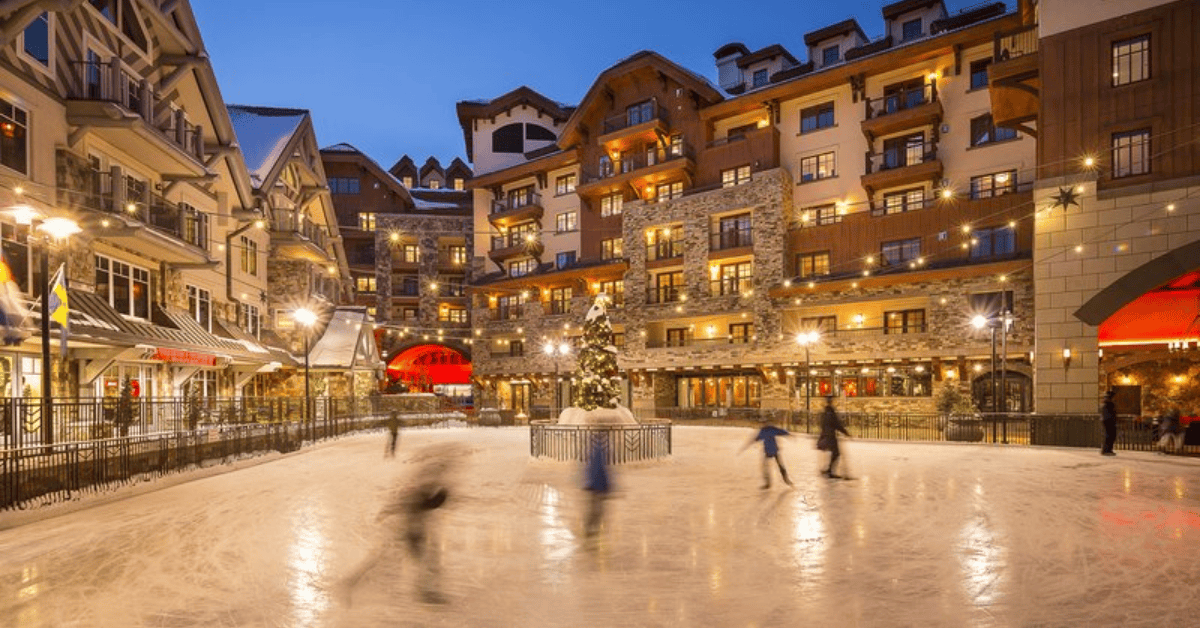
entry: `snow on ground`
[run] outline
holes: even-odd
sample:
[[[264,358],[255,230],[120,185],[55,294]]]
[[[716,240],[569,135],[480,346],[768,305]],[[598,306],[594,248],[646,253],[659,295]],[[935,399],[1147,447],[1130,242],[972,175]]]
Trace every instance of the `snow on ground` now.
[[[828,480],[816,474],[825,457],[807,436],[782,440],[782,455],[797,486],[789,490],[774,473],[772,489],[761,491],[761,447],[737,452],[754,432],[735,428],[675,427],[674,455],[669,461],[622,466],[612,470],[618,494],[609,501],[602,531],[592,540],[582,536],[581,470],[573,464],[529,460],[527,428],[404,430],[396,459],[384,459],[385,434],[363,434],[216,475],[0,531],[0,624],[17,627],[62,626],[514,626],[1194,626],[1200,590],[1200,461],[1141,452],[1101,458],[1095,450],[844,441],[850,481]],[[404,547],[405,518],[379,514],[428,462],[431,445],[461,442],[446,504],[431,515],[429,561],[418,565]]]

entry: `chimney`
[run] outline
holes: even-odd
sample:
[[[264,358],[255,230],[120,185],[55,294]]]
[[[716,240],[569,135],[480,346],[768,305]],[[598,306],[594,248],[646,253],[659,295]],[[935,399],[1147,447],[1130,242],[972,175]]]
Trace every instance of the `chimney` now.
[[[721,89],[728,91],[743,85],[743,78],[736,62],[743,56],[749,54],[749,50],[741,42],[732,42],[721,47],[714,54],[718,75],[718,84]]]

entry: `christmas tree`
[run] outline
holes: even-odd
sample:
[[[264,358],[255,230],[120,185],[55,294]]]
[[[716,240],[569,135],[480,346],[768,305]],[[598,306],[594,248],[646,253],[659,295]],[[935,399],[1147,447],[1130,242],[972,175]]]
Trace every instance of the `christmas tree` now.
[[[585,317],[582,339],[583,345],[579,353],[578,367],[575,377],[577,392],[575,406],[589,412],[598,408],[616,408],[620,392],[616,379],[618,371],[617,364],[617,348],[613,345],[611,325],[604,305],[607,299],[606,294],[599,294]]]

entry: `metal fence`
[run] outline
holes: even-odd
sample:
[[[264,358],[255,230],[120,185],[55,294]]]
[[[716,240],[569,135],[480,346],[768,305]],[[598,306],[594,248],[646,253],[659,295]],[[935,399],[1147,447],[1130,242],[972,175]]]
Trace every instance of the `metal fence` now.
[[[565,461],[584,461],[597,446],[601,446],[608,464],[615,464],[662,458],[670,455],[672,450],[671,425],[669,421],[658,421],[650,419],[635,425],[558,425],[543,421],[533,421],[530,425],[530,452],[532,456]]]

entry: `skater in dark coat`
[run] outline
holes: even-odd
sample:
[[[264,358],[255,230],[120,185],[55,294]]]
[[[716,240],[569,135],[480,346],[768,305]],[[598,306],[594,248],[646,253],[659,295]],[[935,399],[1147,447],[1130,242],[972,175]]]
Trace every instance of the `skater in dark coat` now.
[[[1117,425],[1117,417],[1113,400],[1115,391],[1110,389],[1105,393],[1104,400],[1100,410],[1103,425],[1105,434],[1104,442],[1101,451],[1101,455],[1115,456],[1113,449],[1116,437]]]
[[[778,467],[783,481],[790,486],[792,485],[779,453],[776,437],[785,436],[790,436],[789,432],[768,423],[764,424],[752,439],[745,444],[740,451],[743,451],[758,441],[762,441],[763,445],[764,455],[762,466],[763,476],[762,490],[770,487],[770,462],[773,458]]]
[[[603,519],[604,502],[612,488],[606,462],[607,449],[602,440],[596,439],[591,446],[584,470],[585,479],[584,490],[590,493],[588,504],[588,509],[585,519],[585,534],[590,537],[598,533]]]
[[[840,432],[848,437],[851,436],[842,423],[833,405],[833,396],[826,396],[826,404],[821,419],[821,431],[817,444],[818,449],[830,452],[830,461],[828,467],[822,472],[826,476],[832,478],[842,477],[834,473],[835,466],[840,456],[840,451],[836,432]]]
[[[387,447],[385,451],[385,457],[395,457],[396,448],[398,443],[399,431],[399,420],[396,412],[392,412],[387,420],[386,425],[389,432]]]

